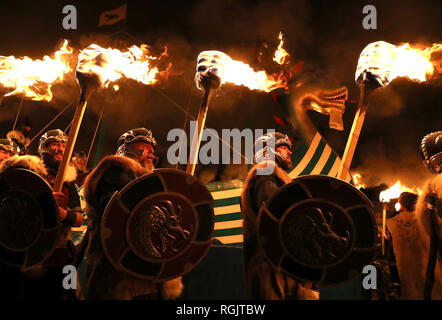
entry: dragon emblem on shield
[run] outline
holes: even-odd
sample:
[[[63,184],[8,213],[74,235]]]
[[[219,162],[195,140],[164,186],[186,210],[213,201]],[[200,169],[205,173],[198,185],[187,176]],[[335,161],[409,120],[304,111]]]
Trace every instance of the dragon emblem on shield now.
[[[179,205],[175,206],[171,201],[165,200],[159,202],[154,205],[144,214],[140,216],[137,229],[138,237],[146,253],[157,258],[161,258],[167,251],[178,252],[180,248],[178,248],[180,240],[186,241],[190,240],[192,229],[186,230],[181,226],[182,218],[180,214],[181,208]]]
[[[347,251],[350,239],[348,229],[342,237],[333,230],[333,215],[327,211],[325,216],[320,208],[306,208],[305,210],[289,217],[284,223],[282,231],[282,235],[285,241],[288,250],[295,256],[302,259],[306,263],[314,265],[326,265],[334,262],[343,257]]]

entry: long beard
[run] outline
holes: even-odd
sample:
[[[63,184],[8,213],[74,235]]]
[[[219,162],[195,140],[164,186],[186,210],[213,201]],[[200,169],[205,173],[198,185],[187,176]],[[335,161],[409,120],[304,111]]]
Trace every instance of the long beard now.
[[[286,160],[283,160],[278,157],[276,159],[278,164],[281,168],[285,170],[289,170],[293,168],[293,165],[290,159]]]
[[[141,158],[136,156],[133,154],[127,154],[127,158],[128,157],[134,160],[139,163],[142,167],[151,171],[155,170],[154,161],[148,161],[148,158],[145,158],[141,159]]]
[[[140,163],[142,167],[151,171],[152,171],[156,168],[155,167],[152,161],[141,161]]]

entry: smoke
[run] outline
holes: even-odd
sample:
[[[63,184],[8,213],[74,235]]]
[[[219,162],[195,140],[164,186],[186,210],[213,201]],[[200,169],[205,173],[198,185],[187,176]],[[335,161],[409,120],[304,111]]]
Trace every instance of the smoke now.
[[[55,22],[46,22],[26,30],[26,46],[16,37],[24,32],[17,24],[15,33],[10,35],[0,28],[4,46],[2,54],[8,53],[16,46],[22,52],[32,47],[32,54],[39,56],[57,42],[53,39],[72,37],[73,46],[79,50],[94,42],[101,46],[123,49],[133,44],[149,44],[157,57],[167,45],[168,56],[163,62],[172,64],[168,77],[153,87],[139,84],[131,80],[119,80],[120,91],[114,92],[112,88],[97,90],[89,101],[75,150],[88,151],[101,109],[105,107],[102,126],[104,135],[102,155],[114,153],[118,137],[129,129],[144,126],[152,130],[159,143],[156,152],[162,160],[160,166],[170,166],[166,160],[167,149],[173,142],[166,141],[168,131],[174,128],[184,128],[188,134],[190,119],[186,113],[196,118],[202,94],[195,86],[194,79],[197,55],[204,50],[221,50],[235,59],[251,64],[256,70],[276,68],[275,64],[259,61],[258,53],[266,43],[269,52],[274,52],[279,42],[276,38],[281,30],[284,34],[284,47],[289,53],[293,65],[300,61],[305,62],[302,74],[308,73],[310,79],[329,88],[345,85],[349,88],[349,100],[359,100],[359,90],[353,80],[359,53],[370,42],[382,40],[397,44],[404,42],[419,43],[442,42],[439,13],[440,2],[388,1],[371,1],[378,10],[378,30],[366,30],[362,28],[362,9],[367,1],[339,1],[331,3],[324,1],[257,1],[205,1],[187,1],[170,7],[168,2],[129,2],[126,26],[119,33],[99,34],[96,29],[97,17],[112,5],[107,1],[76,1],[78,12],[87,12],[88,16],[82,16],[79,30],[67,32],[56,28],[48,29],[48,25],[60,24],[60,10],[52,12]],[[429,176],[421,162],[418,149],[421,138],[429,132],[441,129],[442,103],[439,83],[419,84],[398,78],[389,87],[377,89],[370,98],[369,108],[352,164],[370,184],[395,183],[396,177],[411,185],[419,185],[421,178]],[[270,128],[285,132],[289,129],[275,123],[272,116],[279,113],[279,107],[268,94],[230,85],[223,85],[212,98],[205,125],[220,133],[222,128]],[[61,84],[54,85],[54,101],[50,103],[25,103],[22,113],[31,117],[33,133],[37,132],[69,102],[78,100],[79,88],[75,78],[70,78]],[[313,115],[312,120],[335,151],[342,155],[356,109],[357,103],[348,103],[344,115],[344,132],[328,130],[328,118],[321,115]],[[0,128],[4,133],[11,129],[19,102],[18,98],[4,98],[0,115]],[[245,176],[246,166],[232,166],[213,167],[201,176],[205,180]],[[72,107],[49,128],[65,128],[74,114]],[[18,6],[17,11],[24,21],[28,18]],[[39,16],[35,21],[44,20],[44,11]],[[96,152],[97,139],[91,155]],[[47,35],[42,43],[41,34]]]
[[[221,180],[241,179],[245,179],[247,175],[247,166],[246,164],[243,164],[239,165],[231,165],[226,167],[221,176]]]
[[[401,109],[404,105],[404,102],[400,95],[394,90],[394,86],[388,86],[386,87],[382,87],[377,89],[371,94],[370,99],[370,115],[373,115],[375,117],[380,117],[391,116],[400,114]]]
[[[207,184],[211,182],[216,181],[217,175],[217,168],[213,167],[205,167],[198,172],[198,177],[202,184]]]
[[[411,187],[417,187],[421,188],[431,176],[430,172],[425,168],[420,157],[416,153],[416,148],[409,144],[404,144],[398,149],[392,149],[385,140],[380,137],[375,140],[369,142],[361,152],[361,164],[352,171],[361,174],[361,183],[371,186],[376,186],[382,184],[386,184],[391,187],[398,179],[404,185]]]
[[[383,183],[391,185],[398,180],[409,186],[422,186],[430,175],[422,163],[419,152],[420,142],[424,135],[441,128],[442,102],[440,98],[441,86],[440,79],[424,83],[419,83],[402,78],[393,81],[387,88],[377,88],[369,98],[369,107],[352,164],[353,171],[362,174],[362,182],[372,187]],[[315,54],[306,60],[317,79],[329,84],[346,85],[349,89],[349,100],[359,100],[359,90],[354,82],[354,75],[359,55],[363,48],[371,42],[382,40],[395,44],[407,43],[430,45],[434,42],[442,42],[439,14],[434,11],[437,4],[433,2],[419,3],[412,1],[399,2],[395,1],[384,2],[378,1],[370,2],[378,9],[377,30],[364,30],[361,23],[363,18],[362,9],[368,3],[356,2],[341,2],[329,7],[321,13],[314,11],[320,17],[314,27],[315,40],[309,45],[318,47]],[[357,105],[347,104],[344,116],[344,132],[338,132],[326,129],[326,119],[313,121],[328,142],[341,156],[351,128]]]

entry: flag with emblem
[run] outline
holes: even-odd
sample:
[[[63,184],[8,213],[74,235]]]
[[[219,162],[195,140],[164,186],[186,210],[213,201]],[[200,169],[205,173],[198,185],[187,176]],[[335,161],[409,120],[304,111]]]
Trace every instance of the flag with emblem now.
[[[107,25],[113,25],[117,23],[126,19],[127,5],[126,3],[121,6],[112,10],[107,11],[102,13],[100,16],[98,25],[99,27]]]

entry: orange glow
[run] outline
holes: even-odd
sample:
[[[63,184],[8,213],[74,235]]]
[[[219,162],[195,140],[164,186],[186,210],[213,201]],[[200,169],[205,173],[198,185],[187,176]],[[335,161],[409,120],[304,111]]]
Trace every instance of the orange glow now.
[[[430,47],[425,48],[420,45],[411,45],[407,43],[397,46],[391,44],[383,41],[378,41],[370,44],[365,47],[360,56],[357,69],[356,76],[362,73],[364,70],[371,71],[382,79],[382,85],[388,85],[394,79],[398,77],[406,77],[413,80],[422,82],[428,80],[433,74],[435,68],[441,61],[432,61],[432,54],[436,52],[442,51],[442,44],[435,43]]]
[[[105,49],[95,44],[93,44],[81,51],[78,61],[77,71],[83,73],[92,73],[98,76],[103,87],[108,87],[109,83],[117,80],[123,77],[135,80],[146,85],[156,83],[159,72],[158,68],[152,66],[152,61],[159,59],[150,55],[148,45],[142,45],[139,47],[135,45],[127,49],[127,51],[121,51],[117,49],[109,48]]]
[[[359,173],[356,173],[352,175],[353,180],[355,184],[355,187],[359,189],[364,188],[366,188],[366,184],[361,183],[362,177]]]
[[[401,184],[399,180],[393,185],[393,186],[386,190],[381,192],[379,196],[379,200],[382,202],[388,202],[392,199],[396,199],[399,198],[400,194],[403,192],[411,192],[417,194],[421,194],[422,190],[418,188],[412,187],[414,188],[410,188]]]
[[[442,50],[442,44],[433,44],[432,47],[423,49],[411,47],[409,43],[405,43],[397,48],[397,62],[395,70],[396,72],[395,76],[401,76],[408,77],[413,80],[425,81],[428,77],[432,75],[434,71],[434,66],[430,59],[433,52],[440,51]]]
[[[212,72],[221,79],[221,84],[230,83],[237,85],[242,85],[252,90],[255,90],[269,92],[278,88],[287,88],[286,80],[282,73],[278,75],[270,75],[263,71],[256,71],[249,65],[240,61],[234,60],[224,53],[219,51],[211,50],[201,52],[198,57],[198,61],[203,58],[208,61],[212,61],[210,67],[207,72]]]
[[[280,32],[278,38],[280,41],[280,42],[272,60],[281,65],[285,63],[286,63],[286,57],[287,59],[289,55],[288,53],[283,47],[284,42],[283,40],[283,36],[282,32]]]
[[[20,94],[24,94],[24,96],[33,100],[39,101],[43,100],[47,101],[51,101],[53,96],[51,89],[54,82],[63,80],[65,74],[72,70],[69,65],[69,61],[72,56],[73,49],[68,47],[68,40],[65,40],[62,46],[50,57],[46,55],[41,59],[32,59],[26,56],[22,58],[16,58],[13,56],[0,56],[0,84],[4,87],[14,89],[4,96]]]

